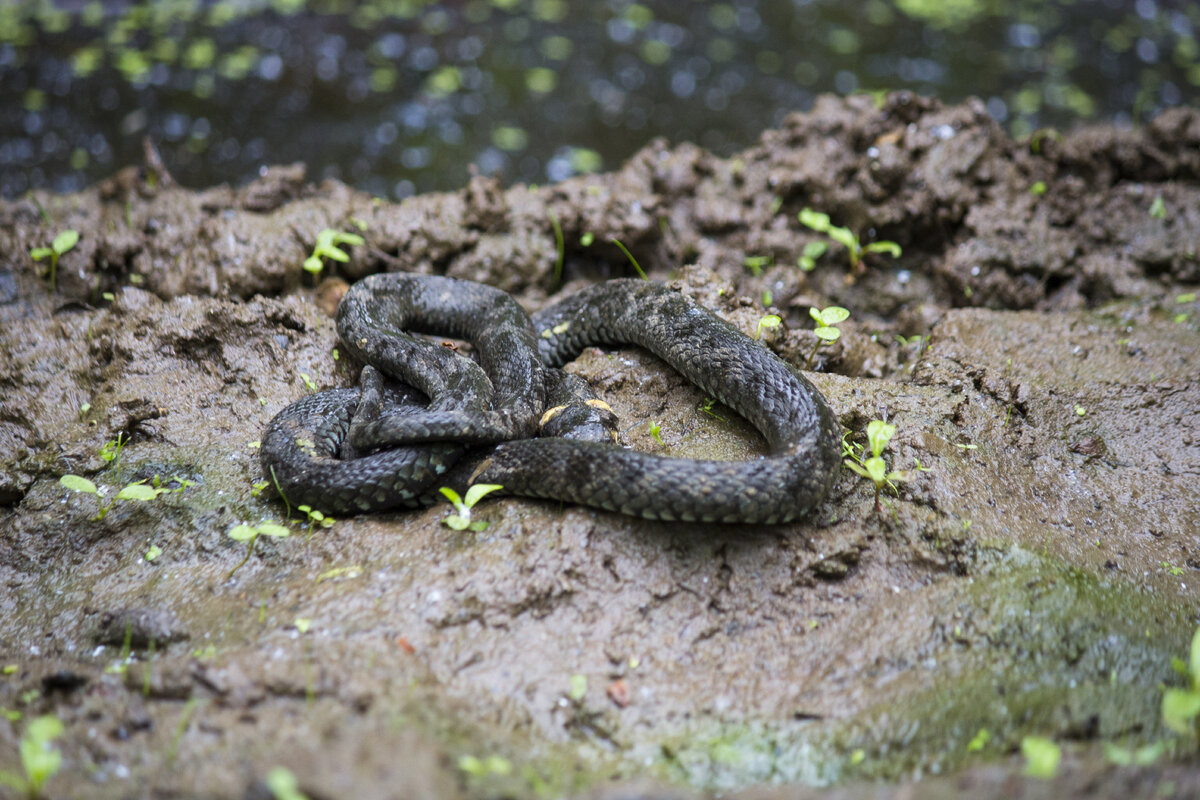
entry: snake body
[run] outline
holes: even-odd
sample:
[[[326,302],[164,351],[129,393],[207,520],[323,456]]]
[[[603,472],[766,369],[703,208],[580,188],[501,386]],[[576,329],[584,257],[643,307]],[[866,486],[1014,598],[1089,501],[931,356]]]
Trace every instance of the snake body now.
[[[428,410],[411,411],[394,396],[382,398],[377,387],[318,393],[282,410],[271,422],[262,442],[262,464],[288,494],[329,511],[345,513],[417,504],[468,443],[500,442],[476,469],[472,481],[501,484],[506,493],[577,503],[652,519],[773,524],[793,520],[810,511],[826,495],[840,461],[839,426],[823,397],[800,372],[708,310],[663,285],[637,280],[614,280],[593,286],[528,318],[505,293],[478,284],[446,278],[392,273],[368,277],[348,290],[338,311],[339,336],[357,357],[430,398]],[[710,395],[738,412],[765,436],[771,455],[740,462],[675,459],[626,450],[608,441],[614,421],[588,391],[556,370],[591,345],[627,345],[649,349]],[[477,346],[480,364],[402,332],[406,328],[469,339]],[[564,404],[571,411],[545,414],[541,438],[531,438],[548,404],[557,412]],[[549,437],[548,426],[564,428]],[[579,427],[562,422],[579,417]]]

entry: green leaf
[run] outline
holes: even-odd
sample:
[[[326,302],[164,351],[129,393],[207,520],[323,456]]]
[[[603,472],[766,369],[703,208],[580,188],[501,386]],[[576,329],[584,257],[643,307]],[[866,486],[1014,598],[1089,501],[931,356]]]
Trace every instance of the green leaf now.
[[[587,691],[587,677],[581,674],[574,674],[570,676],[569,683],[568,697],[573,701],[578,702],[582,700],[586,695]]]
[[[466,507],[471,508],[481,499],[489,493],[502,489],[502,485],[496,484],[475,484],[468,488],[466,495],[465,502]]]
[[[462,499],[458,493],[454,489],[447,487],[441,487],[438,491],[442,494],[453,504],[457,507],[462,504]]]
[[[862,477],[870,479],[870,475],[866,469],[858,463],[847,459],[843,464]]]
[[[132,483],[121,489],[117,495],[117,499],[127,500],[144,501],[152,500],[157,497],[159,492],[152,487],[141,483]]]
[[[315,274],[321,272],[323,268],[323,262],[318,256],[311,256],[303,263],[303,268],[311,273]]]
[[[151,562],[157,559],[163,552],[160,546],[151,544],[144,555],[144,559],[148,562]]]
[[[60,484],[66,488],[74,491],[97,494],[97,488],[95,484],[89,480],[80,476],[72,474],[68,474],[60,477]]]
[[[1171,688],[1164,692],[1161,712],[1164,723],[1170,728],[1178,733],[1187,734],[1196,717],[1200,714],[1200,693],[1192,691]]]
[[[52,249],[60,255],[64,254],[74,248],[78,242],[80,237],[79,233],[74,230],[66,230],[57,235],[52,243]]]
[[[47,247],[38,247],[30,250],[30,255],[35,261],[39,261],[45,258],[52,256],[54,253],[52,249]]]
[[[881,420],[873,420],[868,424],[867,431],[868,440],[872,454],[876,456],[880,456],[896,432],[896,426],[885,422]]]
[[[781,318],[777,315],[764,315],[759,321],[758,325],[762,328],[773,328],[779,326],[781,323]]]
[[[838,328],[830,326],[821,326],[814,329],[814,334],[820,339],[830,342],[835,341],[841,337],[841,332]]]
[[[63,725],[57,717],[46,715],[37,718],[30,722],[22,739],[19,744],[19,748],[22,764],[31,787],[38,789],[60,769],[62,758],[61,753],[51,747],[51,741],[63,733]]]
[[[1154,764],[1165,750],[1165,741],[1159,741],[1134,750],[1121,747],[1108,742],[1103,742],[1102,747],[1105,758],[1111,763],[1118,766],[1127,766],[1131,765],[1146,766]]]
[[[862,249],[867,253],[886,253],[898,259],[901,255],[901,248],[897,243],[890,241],[878,241],[867,245]]]
[[[828,249],[828,245],[824,241],[808,242],[803,249],[803,257],[815,260],[826,253]]]
[[[1189,671],[1191,679],[1191,688],[1195,691],[1200,692],[1200,627],[1198,627],[1193,636],[1190,648],[1189,667]]]
[[[269,771],[265,781],[275,800],[307,800],[306,796],[299,790],[297,780],[289,770],[280,766],[276,766]]]
[[[886,478],[886,474],[887,470],[885,461],[880,457],[874,456],[863,461],[863,465],[866,469],[869,478],[878,485],[882,485]]]
[[[291,530],[287,527],[281,524],[268,522],[260,524],[257,528],[258,534],[279,538],[284,538],[290,536]]]
[[[453,529],[460,531],[466,529],[469,525],[469,520],[459,515],[450,515],[442,520],[442,523]]]
[[[1161,195],[1156,195],[1153,200],[1148,214],[1153,218],[1158,219],[1165,219],[1167,215],[1167,212],[1165,204]]]
[[[246,541],[252,539],[257,536],[258,532],[256,528],[245,524],[238,524],[229,531],[228,536],[236,541]]]
[[[800,223],[818,232],[824,233],[829,230],[831,223],[830,217],[826,214],[814,211],[806,207],[799,212],[798,219]]]
[[[1190,677],[1187,664],[1180,658],[1176,657],[1171,657],[1171,667],[1182,677],[1190,680]]]
[[[836,325],[847,320],[850,316],[850,312],[845,308],[836,306],[832,306],[824,309],[819,312],[819,319],[824,325],[829,326]]]
[[[981,728],[967,745],[968,752],[978,752],[982,750],[990,740],[991,736],[990,732],[985,728]]]
[[[836,242],[840,243],[853,253],[860,251],[861,247],[858,239],[849,229],[836,226],[830,226],[827,235]]]
[[[1048,738],[1037,736],[1027,736],[1022,739],[1021,748],[1022,752],[1026,759],[1026,765],[1025,774],[1031,777],[1049,779],[1055,777],[1061,758],[1061,748],[1054,742]]]
[[[472,532],[481,532],[487,529],[489,522],[482,520],[476,520],[478,521],[471,522],[468,527]]]

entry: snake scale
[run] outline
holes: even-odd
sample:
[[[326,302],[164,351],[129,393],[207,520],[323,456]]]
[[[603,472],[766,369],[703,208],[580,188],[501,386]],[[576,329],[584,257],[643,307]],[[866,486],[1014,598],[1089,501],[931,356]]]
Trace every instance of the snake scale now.
[[[369,276],[350,288],[338,306],[338,333],[347,350],[366,364],[359,387],[315,393],[287,407],[271,420],[261,442],[263,468],[290,500],[335,513],[357,513],[429,503],[435,485],[471,445],[496,444],[471,474],[471,482],[502,484],[506,493],[576,503],[650,519],[738,523],[782,523],[801,517],[824,499],[840,461],[840,429],[824,398],[799,371],[710,311],[663,285],[630,278],[596,284],[529,317],[508,294],[481,284],[438,276],[390,273]],[[615,417],[581,380],[558,369],[590,345],[636,345],[652,352],[710,395],[739,413],[765,436],[771,455],[746,461],[711,461],[669,458],[628,450],[615,444]],[[475,344],[478,363],[454,351],[406,333],[411,330],[465,339]]]

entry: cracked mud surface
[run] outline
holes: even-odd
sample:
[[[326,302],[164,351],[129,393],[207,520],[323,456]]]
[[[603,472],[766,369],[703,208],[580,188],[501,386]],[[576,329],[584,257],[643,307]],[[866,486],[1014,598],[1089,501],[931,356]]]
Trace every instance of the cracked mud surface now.
[[[867,98],[826,99],[733,159],[654,141],[619,171],[535,189],[476,178],[460,192],[381,204],[336,182],[305,184],[302,167],[274,168],[243,189],[155,189],[133,169],[81,194],[0,204],[0,664],[0,706],[24,717],[53,712],[65,723],[63,771],[49,783],[51,796],[262,797],[269,768],[287,766],[310,797],[680,797],[889,797],[920,776],[922,796],[1119,796],[1200,790],[1180,740],[1156,768],[1116,770],[1102,760],[1101,743],[1143,744],[1165,738],[1158,702],[1195,627],[1200,567],[1200,513],[1193,499],[1200,470],[1200,303],[1186,298],[1200,280],[1200,112],[1174,109],[1135,133],[1102,128],[1014,143],[974,103],[951,107],[896,94],[879,109]],[[496,284],[534,310],[558,292],[553,216],[564,232],[564,291],[629,272],[617,238],[655,278],[669,280],[751,333],[768,309],[785,318],[763,340],[800,366],[815,346],[808,306],[842,305],[853,313],[838,344],[817,351],[815,381],[856,443],[872,418],[896,424],[888,465],[911,473],[876,513],[872,486],[845,469],[826,504],[804,524],[762,528],[654,523],[532,500],[490,499],[475,510],[486,531],[456,533],[440,523],[450,507],[350,519],[258,543],[245,565],[246,546],[227,537],[234,524],[283,520],[284,506],[261,482],[255,443],[271,415],[309,390],[353,384],[358,367],[339,357],[331,313],[346,282],[385,268],[437,272]],[[625,444],[675,455],[749,459],[762,450],[754,432],[644,352],[588,350],[574,365],[622,415]],[[836,245],[807,273],[794,265],[814,234],[795,219],[807,205],[869,239],[898,241],[902,257],[872,256],[855,272]],[[360,219],[367,242],[317,286],[300,267],[321,227],[352,228]],[[1049,784],[1020,779],[1020,739],[1033,733],[1064,744],[1063,775]],[[118,501],[97,521],[98,499],[58,484],[70,472],[106,488],[105,505],[124,484],[158,475],[168,491],[151,502]],[[50,292],[27,253],[69,226],[82,233]],[[14,769],[23,720],[0,724],[0,768]],[[129,439],[117,460],[100,455],[118,433]],[[991,739],[977,754],[966,745],[984,727]]]

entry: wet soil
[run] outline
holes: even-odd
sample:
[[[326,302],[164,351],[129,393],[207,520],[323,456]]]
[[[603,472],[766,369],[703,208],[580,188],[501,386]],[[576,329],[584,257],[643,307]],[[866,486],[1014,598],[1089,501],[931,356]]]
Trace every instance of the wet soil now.
[[[976,102],[950,107],[900,93],[884,100],[825,98],[732,159],[655,140],[617,171],[534,189],[475,176],[463,190],[386,204],[336,182],[306,183],[302,166],[272,168],[247,187],[188,191],[152,168],[132,169],[75,196],[36,195],[0,205],[0,707],[0,768],[16,769],[18,740],[29,718],[54,713],[65,723],[62,771],[48,783],[51,797],[267,797],[270,768],[287,767],[309,797],[866,797],[1194,796],[1196,741],[1173,736],[1160,722],[1160,697],[1196,626],[1200,563],[1200,331],[1200,112],[1176,108],[1136,131],[1100,127],[1013,142]],[[616,239],[656,278],[671,281],[752,334],[767,312],[784,319],[762,339],[801,367],[817,347],[809,306],[850,308],[840,341],[816,350],[813,375],[855,444],[872,418],[897,425],[886,459],[908,475],[877,501],[871,484],[845,469],[828,500],[805,524],[765,527],[665,524],[523,499],[492,499],[476,508],[487,530],[458,533],[441,524],[450,507],[292,525],[288,538],[260,536],[252,552],[227,534],[239,523],[283,522],[288,512],[260,475],[256,444],[269,417],[311,389],[353,384],[358,368],[338,353],[331,313],[347,282],[387,268],[442,273],[499,285],[533,310],[561,292],[632,271]],[[753,458],[763,445],[749,428],[645,353],[591,349],[574,364],[622,416],[627,445],[693,457]],[[902,256],[871,255],[856,269],[836,244],[807,272],[795,266],[806,245],[824,239],[796,221],[802,207],[820,209],[864,239],[898,242]],[[367,241],[316,281],[300,267],[322,227],[361,231]],[[1065,753],[1055,781],[1022,778],[1021,739],[1031,733],[1056,739]],[[82,238],[60,261],[54,292],[27,253],[70,227]],[[1103,760],[1102,745],[1168,742],[1158,766],[1120,769]],[[139,479],[167,490],[147,502],[112,498]],[[89,477],[104,495],[72,492],[58,482],[65,473]]]

